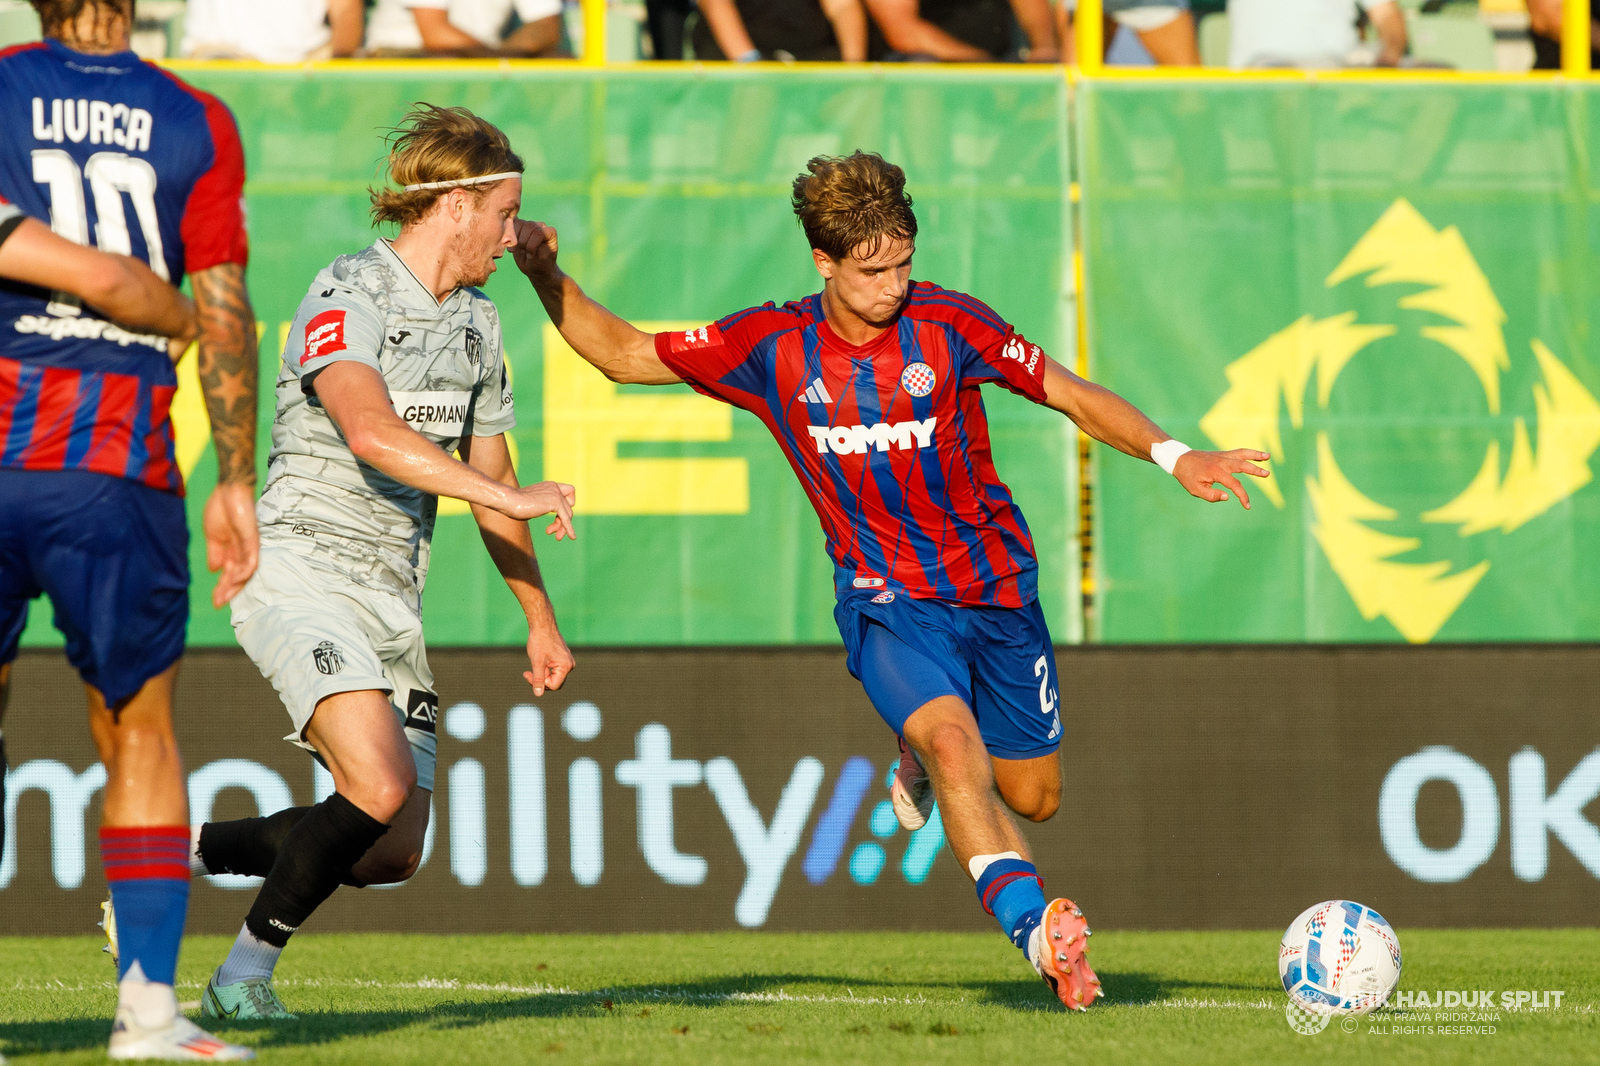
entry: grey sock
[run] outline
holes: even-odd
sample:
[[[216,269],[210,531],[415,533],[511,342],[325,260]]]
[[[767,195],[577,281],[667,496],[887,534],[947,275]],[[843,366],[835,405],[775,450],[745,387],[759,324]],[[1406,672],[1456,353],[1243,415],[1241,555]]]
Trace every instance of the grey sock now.
[[[249,979],[262,979],[271,977],[282,949],[258,939],[246,927],[242,927],[231,950],[214,977],[216,985],[226,985]]]

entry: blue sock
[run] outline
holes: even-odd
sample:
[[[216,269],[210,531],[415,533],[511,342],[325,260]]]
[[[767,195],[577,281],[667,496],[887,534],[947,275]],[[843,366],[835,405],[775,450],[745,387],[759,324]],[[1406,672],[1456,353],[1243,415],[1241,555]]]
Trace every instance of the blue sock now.
[[[188,860],[190,834],[187,826],[170,827],[102,827],[100,834],[102,857],[111,892],[117,927],[119,982],[136,962],[147,981],[172,986],[185,919],[190,886]]]
[[[1019,949],[1026,953],[1031,932],[1041,923],[1046,902],[1040,878],[1033,863],[1018,859],[998,859],[989,863],[977,880],[976,891],[986,911],[996,917],[1003,931]]]

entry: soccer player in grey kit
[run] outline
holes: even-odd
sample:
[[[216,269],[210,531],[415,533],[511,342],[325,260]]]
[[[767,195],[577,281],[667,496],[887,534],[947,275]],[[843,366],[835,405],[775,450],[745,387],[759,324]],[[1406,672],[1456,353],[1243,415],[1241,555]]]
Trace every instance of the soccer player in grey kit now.
[[[550,481],[519,488],[504,434],[516,424],[498,313],[479,289],[515,238],[523,165],[500,130],[464,109],[420,105],[407,116],[392,143],[388,173],[403,189],[373,192],[373,219],[400,224],[399,236],[338,259],[318,275],[300,306],[283,355],[267,484],[258,505],[262,544],[260,569],[232,604],[238,642],[277,688],[295,724],[289,740],[311,750],[332,774],[337,792],[318,805],[199,828],[192,856],[195,872],[252,874],[266,878],[232,950],[208,983],[201,1008],[208,1017],[279,1018],[290,1016],[270,985],[273,968],[290,935],[340,885],[395,883],[411,877],[420,861],[433,787],[437,701],[423,643],[421,604],[438,495],[467,500],[491,557],[529,619],[527,679],[537,695],[561,685],[573,665],[539,575],[527,519],[554,513],[546,532],[571,538],[574,488]]]

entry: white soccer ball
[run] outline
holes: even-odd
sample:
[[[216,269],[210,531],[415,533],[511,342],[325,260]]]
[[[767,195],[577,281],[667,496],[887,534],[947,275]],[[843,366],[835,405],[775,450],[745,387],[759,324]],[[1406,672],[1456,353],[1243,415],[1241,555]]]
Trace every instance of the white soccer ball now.
[[[1310,1012],[1324,1014],[1363,1015],[1385,1003],[1399,981],[1403,958],[1396,933],[1387,921],[1374,910],[1352,901],[1334,900],[1312,906],[1295,919],[1282,938],[1279,959],[1280,979],[1290,998]]]

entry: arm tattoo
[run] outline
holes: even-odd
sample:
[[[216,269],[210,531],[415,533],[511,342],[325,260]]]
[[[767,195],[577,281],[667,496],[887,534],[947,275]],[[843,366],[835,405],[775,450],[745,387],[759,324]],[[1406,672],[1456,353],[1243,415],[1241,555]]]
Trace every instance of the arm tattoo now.
[[[194,274],[191,279],[200,326],[198,368],[218,461],[218,483],[255,483],[255,454],[259,365],[255,319],[246,287],[244,266],[236,264],[222,264]]]

